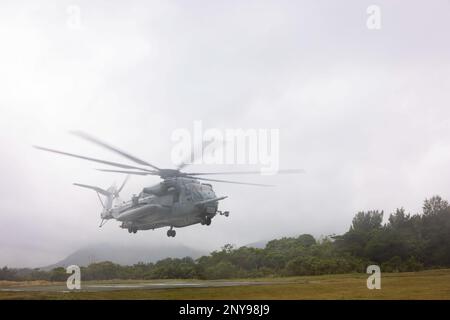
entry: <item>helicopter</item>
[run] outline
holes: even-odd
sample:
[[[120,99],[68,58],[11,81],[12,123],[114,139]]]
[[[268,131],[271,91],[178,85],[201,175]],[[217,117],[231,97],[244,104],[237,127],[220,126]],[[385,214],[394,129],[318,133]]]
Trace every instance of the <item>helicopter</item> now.
[[[266,187],[271,185],[206,178],[202,175],[239,174],[257,174],[261,171],[213,172],[186,172],[180,171],[188,166],[188,161],[184,161],[174,169],[163,169],[136,157],[88,134],[80,131],[72,131],[71,133],[79,137],[115,153],[139,165],[139,166],[113,162],[66,152],[39,146],[32,146],[36,149],[99,163],[122,169],[96,169],[100,171],[126,174],[126,178],[118,189],[115,184],[106,189],[91,185],[77,183],[73,185],[95,191],[103,209],[100,215],[101,219],[100,228],[111,219],[121,222],[120,228],[127,229],[129,233],[135,233],[140,230],[152,230],[168,226],[167,237],[175,237],[176,233],[175,228],[180,228],[198,224],[209,226],[216,215],[229,216],[229,211],[218,210],[219,202],[228,196],[217,197],[210,182],[218,182]],[[143,188],[139,195],[133,195],[129,201],[121,201],[119,195],[131,175],[150,176],[158,176],[163,180],[155,185]],[[278,174],[303,173],[303,170],[295,169],[279,170]]]

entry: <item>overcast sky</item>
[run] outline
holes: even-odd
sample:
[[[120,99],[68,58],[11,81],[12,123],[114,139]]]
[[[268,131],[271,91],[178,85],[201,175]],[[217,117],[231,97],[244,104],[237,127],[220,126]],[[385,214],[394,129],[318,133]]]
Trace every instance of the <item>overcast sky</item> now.
[[[450,1],[376,1],[381,10],[381,30],[367,29],[369,1],[108,1],[92,1],[1,1],[0,9],[0,266],[39,266],[52,263],[82,246],[100,242],[140,244],[178,243],[205,250],[216,249],[226,243],[241,245],[263,239],[307,233],[317,236],[346,232],[356,211],[374,209],[385,210],[385,215],[402,206],[412,213],[420,212],[424,198],[437,194],[450,200],[450,40]],[[115,220],[98,229],[100,208],[94,193],[72,186],[73,181],[107,187],[124,176],[94,171],[97,164],[41,152],[30,147],[35,144],[115,161],[128,162],[120,157],[68,134],[68,130],[84,130],[160,167],[171,167],[172,133],[179,128],[193,129],[194,120],[201,120],[205,128],[280,129],[280,168],[305,168],[306,174],[289,176],[229,176],[235,180],[276,184],[275,189],[214,183],[217,195],[229,195],[219,206],[231,212],[230,218],[216,217],[210,227],[198,225],[178,230],[176,238],[167,238],[165,229],[128,234]],[[121,195],[125,198],[160,180],[156,177],[133,177]],[[260,168],[256,166],[191,166],[186,171]]]

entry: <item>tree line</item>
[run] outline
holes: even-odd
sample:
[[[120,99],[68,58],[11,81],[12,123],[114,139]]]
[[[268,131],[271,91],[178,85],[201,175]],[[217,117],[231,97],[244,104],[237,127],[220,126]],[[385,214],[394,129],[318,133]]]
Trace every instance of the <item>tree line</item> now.
[[[237,248],[229,244],[216,251],[195,260],[189,257],[181,258],[168,258],[152,263],[140,263],[130,266],[123,266],[106,261],[92,264],[81,268],[82,280],[133,279],[216,279],[291,276],[365,272],[367,265],[378,264],[383,272],[394,272],[417,271],[425,269],[450,267],[450,205],[438,195],[424,201],[422,214],[407,214],[402,207],[389,215],[387,222],[383,224],[384,211],[358,212],[353,219],[349,230],[341,235],[329,236],[319,240],[308,234],[303,234],[297,237],[287,237],[270,241],[264,248],[243,247]],[[4,267],[0,272],[0,280],[36,280],[65,281],[68,275],[63,267],[57,268],[50,271],[14,269]]]

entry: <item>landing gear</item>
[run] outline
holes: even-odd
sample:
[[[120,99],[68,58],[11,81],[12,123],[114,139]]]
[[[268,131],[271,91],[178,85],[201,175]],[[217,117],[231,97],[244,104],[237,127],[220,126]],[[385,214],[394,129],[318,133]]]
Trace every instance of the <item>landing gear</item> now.
[[[135,233],[133,234],[137,233],[138,230],[137,227],[128,227],[128,232],[131,233]]]
[[[167,236],[170,237],[175,237],[176,233],[176,231],[172,229],[174,227],[171,227],[167,232]]]
[[[201,222],[202,225],[207,225],[208,227],[211,223],[211,217],[207,216],[203,218]]]

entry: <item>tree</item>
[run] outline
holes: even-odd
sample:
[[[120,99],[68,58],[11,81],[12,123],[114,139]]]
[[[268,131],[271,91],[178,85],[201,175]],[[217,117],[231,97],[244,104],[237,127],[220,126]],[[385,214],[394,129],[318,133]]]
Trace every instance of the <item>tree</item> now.
[[[224,279],[236,277],[238,276],[238,270],[234,265],[229,262],[225,261],[221,261],[223,262],[219,262],[216,266],[208,268],[206,272],[208,278],[211,279]]]
[[[399,208],[401,209],[396,209],[395,213],[391,214],[388,219],[389,223],[390,226],[396,229],[400,229],[404,227],[407,227],[410,220],[410,216],[409,214],[405,214],[405,209],[403,208]]]
[[[50,281],[66,281],[68,277],[68,275],[63,267],[60,267],[53,269],[50,274]]]
[[[235,249],[234,245],[232,244],[226,244],[222,247],[222,251],[227,252],[225,253],[229,253]]]
[[[425,265],[430,266],[450,266],[450,209],[446,201],[437,196],[425,201],[424,208],[424,214],[421,220],[421,227],[420,231],[424,247],[423,258]]]
[[[16,271],[12,269],[10,269],[6,266],[5,266],[1,269],[0,270],[0,280],[7,280],[11,281],[16,280]]]
[[[381,227],[383,216],[383,211],[379,212],[378,210],[374,210],[366,212],[358,212],[356,216],[353,218],[352,223],[351,230],[365,232],[369,232],[373,230]]]
[[[308,234],[301,234],[297,239],[299,243],[300,244],[305,247],[309,247],[317,243],[315,239],[312,235]]]
[[[436,214],[449,208],[449,205],[447,201],[442,199],[440,196],[436,195],[424,201],[423,209],[423,213],[425,216],[430,215]]]
[[[374,211],[362,212],[358,212],[352,220],[352,224],[348,232],[341,236],[332,237],[336,240],[336,246],[344,252],[348,252],[358,257],[367,257],[366,252],[366,245],[375,234],[381,229],[382,225],[383,211],[373,210]]]

